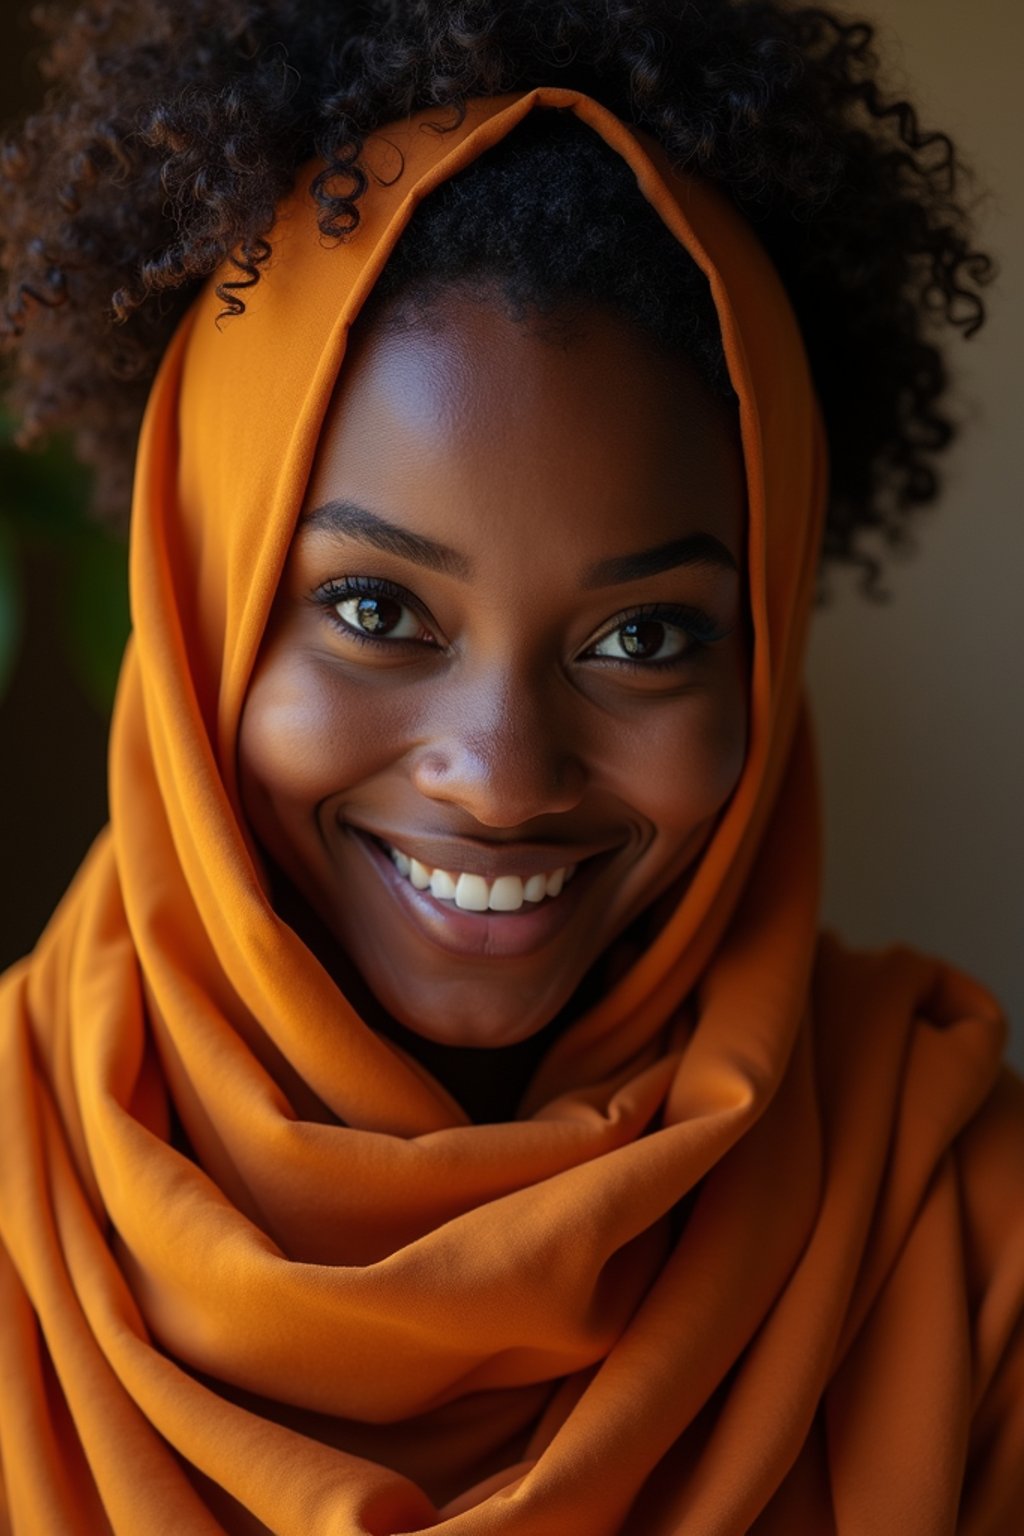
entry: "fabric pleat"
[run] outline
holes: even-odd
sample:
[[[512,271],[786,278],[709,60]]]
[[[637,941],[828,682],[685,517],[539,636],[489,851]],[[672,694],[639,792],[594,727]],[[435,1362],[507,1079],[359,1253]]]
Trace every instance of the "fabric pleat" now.
[[[1024,1084],[1002,1064],[1006,1024],[988,991],[952,967],[905,948],[856,954],[819,928],[819,805],[802,670],[827,490],[825,438],[800,334],[780,281],[753,232],[716,191],[672,167],[656,142],[581,92],[541,87],[468,103],[464,121],[437,107],[376,132],[365,146],[370,177],[356,234],[340,244],[320,238],[304,166],[271,234],[273,256],[242,317],[219,323],[218,272],[179,325],[154,382],[140,440],[130,535],[133,632],[122,667],[110,742],[110,816],[37,946],[0,984],[0,1528],[21,1536],[621,1536],[1009,1536],[1024,1529]],[[371,1028],[271,902],[269,874],[240,807],[236,758],[239,718],[354,320],[419,202],[537,111],[572,111],[631,166],[643,195],[709,278],[739,406],[748,503],[749,608],[753,632],[748,753],[741,777],[679,905],[647,946],[542,1056],[513,1120],[477,1125],[423,1066]]]

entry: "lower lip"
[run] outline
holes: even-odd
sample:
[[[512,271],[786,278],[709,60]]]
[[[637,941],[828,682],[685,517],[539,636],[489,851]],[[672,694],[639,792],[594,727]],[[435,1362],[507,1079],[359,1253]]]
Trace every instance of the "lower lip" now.
[[[374,839],[349,827],[353,840],[364,851],[406,915],[412,920],[419,932],[436,945],[453,955],[495,958],[511,958],[529,955],[547,945],[570,921],[592,881],[613,855],[609,852],[583,860],[557,897],[546,897],[540,904],[524,906],[512,913],[468,912],[417,889],[399,873],[390,857]]]

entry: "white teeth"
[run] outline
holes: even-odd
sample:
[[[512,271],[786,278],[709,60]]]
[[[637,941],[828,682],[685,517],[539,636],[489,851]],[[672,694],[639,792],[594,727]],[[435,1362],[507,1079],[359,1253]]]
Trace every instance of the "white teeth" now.
[[[524,880],[516,875],[499,876],[490,882],[476,874],[451,872],[441,869],[433,869],[396,848],[390,847],[388,852],[399,873],[410,881],[417,890],[428,891],[435,899],[452,901],[462,910],[477,912],[514,912],[520,910],[524,902],[533,903],[557,896],[576,871],[576,865],[569,865],[546,874],[535,874]]]
[[[411,859],[409,878],[414,887],[421,890],[427,889],[430,885],[431,871],[416,859]]]
[[[488,882],[480,876],[463,872],[459,876],[455,890],[455,902],[460,909],[481,912],[487,910],[489,897]]]
[[[435,869],[432,873],[430,879],[430,894],[436,898],[453,900],[456,896],[456,882],[452,875],[445,870]]]
[[[500,911],[516,911],[523,905],[524,889],[522,880],[517,876],[503,876],[495,879],[490,891],[488,905],[491,910]]]

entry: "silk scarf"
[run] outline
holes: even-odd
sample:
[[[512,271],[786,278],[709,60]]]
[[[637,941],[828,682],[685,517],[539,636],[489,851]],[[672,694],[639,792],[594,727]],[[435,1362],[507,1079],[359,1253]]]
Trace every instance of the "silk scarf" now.
[[[6,1521],[17,1536],[215,1536],[412,1536],[728,1536],[806,1533],[1002,1536],[1024,1526],[1024,1105],[1019,1081],[1000,1066],[1004,1024],[989,994],[952,968],[902,948],[858,956],[818,930],[818,806],[801,672],[826,490],[825,442],[800,335],[780,281],[751,230],[713,189],[673,169],[658,144],[582,93],[545,87],[471,102],[461,123],[438,107],[371,135],[359,231],[342,244],[319,238],[305,167],[272,232],[273,259],[240,318],[217,324],[216,274],[176,331],[152,389],[138,452],[131,539],[132,633],[120,681],[110,743],[110,818],[33,953],[7,973],[0,991],[0,1444]],[[368,1027],[270,901],[266,869],[240,809],[235,758],[239,716],[353,321],[417,204],[535,111],[572,111],[630,164],[643,194],[709,279],[739,406],[749,508],[750,730],[746,766],[685,896],[654,940],[544,1054],[513,1121],[475,1125],[427,1070]]]

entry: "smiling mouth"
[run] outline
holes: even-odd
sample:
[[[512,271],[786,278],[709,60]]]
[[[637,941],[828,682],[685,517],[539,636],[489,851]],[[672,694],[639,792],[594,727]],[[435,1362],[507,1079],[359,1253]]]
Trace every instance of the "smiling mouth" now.
[[[615,849],[583,858],[578,863],[526,876],[501,875],[489,880],[474,873],[432,869],[418,861],[415,882],[412,858],[376,835],[350,825],[347,830],[366,852],[401,911],[422,936],[453,955],[513,959],[539,951],[561,932],[577,912],[588,888],[620,850]],[[409,870],[404,873],[395,855],[409,859]],[[544,878],[544,894],[539,896],[539,879]],[[492,905],[506,900],[509,906]]]
[[[576,872],[576,864],[565,865],[548,872],[538,872],[523,878],[517,875],[503,875],[490,880],[476,873],[429,867],[395,846],[381,842],[382,846],[401,876],[417,890],[428,891],[437,901],[452,902],[461,911],[511,913],[520,911],[525,904],[534,905],[556,898]]]

